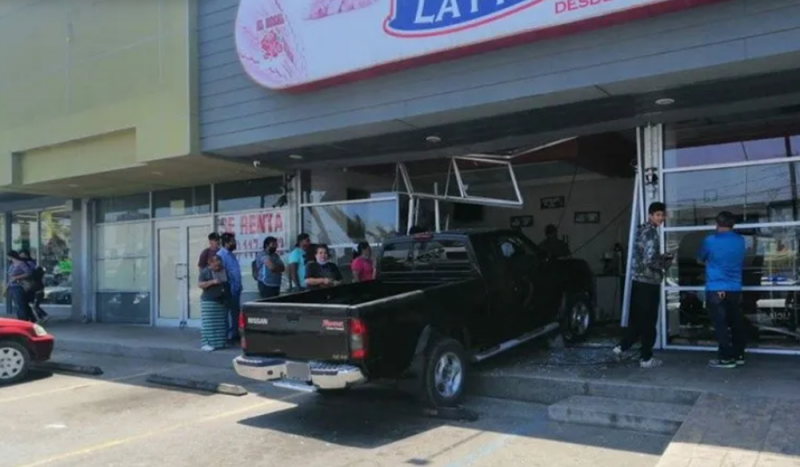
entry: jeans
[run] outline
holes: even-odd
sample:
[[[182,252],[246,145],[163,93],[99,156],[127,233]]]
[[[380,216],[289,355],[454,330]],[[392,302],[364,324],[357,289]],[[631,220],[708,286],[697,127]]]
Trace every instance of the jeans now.
[[[653,355],[653,349],[657,335],[657,326],[660,296],[660,285],[633,281],[631,291],[629,323],[624,336],[619,345],[624,352],[630,349],[637,341],[641,341],[640,357],[642,361],[649,361]]]
[[[28,299],[28,295],[22,287],[15,286],[8,289],[7,295],[13,303],[16,309],[17,318],[24,321],[37,322],[36,318],[31,309]]]
[[[260,296],[263,299],[272,298],[280,295],[280,286],[272,286],[266,285],[259,281],[258,285]]]
[[[236,340],[240,339],[238,326],[241,304],[241,293],[230,296],[226,304],[226,307],[228,311],[228,329],[227,336],[229,340]]]
[[[744,355],[747,337],[747,329],[745,325],[745,319],[741,311],[741,292],[706,292],[706,307],[714,327],[716,337],[719,345],[718,354],[719,360],[733,360]]]

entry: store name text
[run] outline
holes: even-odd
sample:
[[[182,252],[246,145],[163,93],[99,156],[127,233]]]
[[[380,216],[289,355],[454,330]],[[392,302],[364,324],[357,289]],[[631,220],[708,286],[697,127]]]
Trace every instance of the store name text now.
[[[426,36],[457,31],[481,25],[510,15],[543,2],[545,0],[417,0],[416,2],[403,0],[392,0],[392,14],[385,23],[384,29],[389,34],[403,37]]]

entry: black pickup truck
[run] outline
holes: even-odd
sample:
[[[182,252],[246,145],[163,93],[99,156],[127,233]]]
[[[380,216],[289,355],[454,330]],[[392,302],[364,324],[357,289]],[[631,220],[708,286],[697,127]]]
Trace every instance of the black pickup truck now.
[[[377,259],[377,280],[291,294],[245,304],[240,320],[243,354],[232,362],[239,375],[297,390],[322,392],[339,391],[368,381],[393,380],[408,384],[432,406],[456,406],[463,396],[470,364],[480,362],[515,346],[558,330],[568,342],[584,338],[590,324],[595,298],[595,278],[586,262],[575,259],[554,259],[518,231],[488,230],[417,234],[386,240]]]

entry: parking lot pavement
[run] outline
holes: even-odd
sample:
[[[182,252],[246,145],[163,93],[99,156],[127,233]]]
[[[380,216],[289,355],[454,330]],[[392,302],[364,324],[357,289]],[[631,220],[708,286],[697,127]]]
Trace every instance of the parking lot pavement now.
[[[33,375],[32,380],[16,386],[0,388],[0,427],[0,466],[131,466],[168,465],[172,467],[236,464],[247,465],[281,465],[290,463],[313,467],[419,465],[453,467],[480,466],[559,466],[590,465],[601,467],[654,466],[669,441],[668,437],[588,427],[563,425],[547,421],[545,406],[486,399],[471,399],[467,405],[481,415],[477,422],[455,422],[426,417],[409,399],[384,388],[364,388],[333,397],[287,392],[265,385],[247,384],[248,396],[236,397],[156,387],[145,382],[148,372],[238,384],[242,382],[230,371],[90,355],[60,354],[56,358],[71,363],[100,365],[106,373],[101,377]]]

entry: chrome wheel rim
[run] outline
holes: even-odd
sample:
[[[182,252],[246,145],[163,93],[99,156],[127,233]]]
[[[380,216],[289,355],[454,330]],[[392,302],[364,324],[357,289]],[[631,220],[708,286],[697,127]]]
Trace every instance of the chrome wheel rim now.
[[[590,311],[588,306],[583,302],[579,302],[573,305],[571,315],[571,325],[572,331],[575,336],[582,336],[588,330],[590,318]]]
[[[454,352],[447,352],[442,355],[437,362],[434,375],[435,379],[435,386],[439,395],[445,398],[450,398],[456,395],[460,391],[463,379],[463,367],[460,359]]]
[[[9,347],[0,348],[0,380],[4,380],[11,379],[19,375],[23,371],[25,364],[25,358],[19,350]]]

